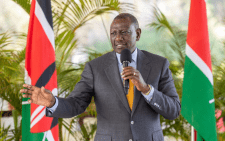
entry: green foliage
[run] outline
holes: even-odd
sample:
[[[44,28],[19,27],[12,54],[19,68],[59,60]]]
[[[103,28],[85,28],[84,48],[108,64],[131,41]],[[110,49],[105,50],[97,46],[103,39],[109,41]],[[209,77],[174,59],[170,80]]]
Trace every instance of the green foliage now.
[[[91,124],[90,126],[86,125],[85,127],[85,125],[81,126],[81,129],[82,133],[81,131],[82,135],[82,139],[81,137],[79,140],[90,141],[90,138],[91,140],[94,136],[94,134],[97,129],[97,123],[93,123],[95,124]]]
[[[225,78],[224,80],[225,72],[225,61],[223,61],[219,66],[215,66],[213,70],[213,71],[217,73],[214,73],[214,85],[215,89],[214,87],[215,98],[216,102],[215,103],[216,109],[222,109],[223,111],[222,117],[223,116],[224,118],[225,114],[225,106],[224,108],[225,102]]]
[[[0,98],[1,98],[7,101],[21,114],[22,104],[22,98],[20,94],[19,93],[20,88],[23,83],[23,72],[20,70],[23,70],[20,64],[24,59],[25,57],[25,50],[19,51],[15,53],[15,51],[7,49],[4,49],[8,46],[12,45],[12,34],[8,33],[4,33],[0,34],[0,78],[1,76],[0,83],[1,83],[0,88],[1,93]]]
[[[2,112],[0,112],[0,141],[8,141],[9,139],[8,140],[9,136],[8,136],[10,125],[7,127],[4,126],[4,122],[2,125],[2,118],[1,120],[2,116]]]
[[[21,121],[19,126],[18,127],[19,114],[17,110],[12,110],[12,114],[14,122],[14,129],[12,130],[13,136],[13,140],[17,140],[16,141],[20,140],[22,131],[21,130],[22,125],[21,127],[22,122]]]
[[[9,125],[6,129],[4,126],[5,125],[1,126],[0,127],[0,141],[8,141],[12,140],[7,138],[9,138],[9,134],[8,136],[10,126]]]
[[[30,13],[31,1],[32,0],[12,0],[19,5],[29,14]]]
[[[154,18],[155,20],[148,25],[149,27],[153,28],[160,34],[162,34],[167,33],[168,35],[168,42],[167,42],[171,50],[172,48],[173,52],[175,52],[177,56],[176,55],[177,61],[181,64],[179,65],[184,66],[185,56],[186,39],[187,31],[182,30],[178,27],[174,26],[171,26],[171,25],[164,14],[162,13],[158,7],[153,7],[154,9]],[[172,57],[170,53],[165,53],[167,58],[171,58]]]
[[[127,3],[121,3],[117,0],[91,0],[93,1],[87,0],[79,0],[79,3],[74,0],[68,0],[64,3],[65,2],[60,2],[56,0],[53,0],[53,15],[55,21],[54,28],[55,26],[56,36],[58,36],[59,31],[63,32],[68,30],[74,32],[80,27],[95,17],[99,15],[101,15],[105,13],[109,13],[115,11],[119,12],[122,10],[121,6],[124,9],[128,10],[132,8],[132,5]]]
[[[220,63],[222,64],[216,65],[213,67],[214,85],[214,91],[215,107],[216,111],[219,110],[223,111],[222,112],[221,116],[217,118],[217,121],[222,119],[220,118],[224,118],[225,118],[225,77],[224,79],[225,73],[225,59],[224,61]],[[223,139],[224,141],[225,137],[225,131],[224,133],[220,133],[218,130],[219,135],[218,133],[218,138]],[[225,120],[223,119],[224,123],[224,127],[225,125]]]
[[[77,141],[90,141],[91,138],[92,140],[94,136],[97,129],[97,123],[95,122],[92,124],[86,124],[88,123],[83,124],[80,128],[80,131],[73,126],[77,123],[78,117],[74,117],[68,124],[68,122],[64,122],[63,124],[65,128],[66,126],[67,131],[69,132],[68,137],[64,136],[64,140],[69,140],[70,135],[71,136]],[[76,130],[74,130],[75,128]]]
[[[21,34],[15,34],[7,32],[5,33],[1,33],[0,36],[0,88],[0,93],[1,91],[0,98],[1,98],[9,102],[14,108],[15,109],[11,112],[13,113],[14,125],[15,129],[11,130],[9,130],[10,127],[5,128],[3,127],[4,132],[8,133],[10,135],[7,135],[6,140],[19,140],[19,139],[21,135],[21,125],[18,126],[18,116],[21,115],[22,105],[22,96],[19,92],[23,83],[23,76],[24,70],[21,66],[20,64],[21,64],[25,57],[25,50],[20,51],[16,51],[12,50],[6,48],[10,46],[13,46],[12,41],[12,37],[15,36],[20,38],[22,39],[25,37]]]
[[[13,110],[13,114],[14,124],[15,129],[10,129],[11,125],[10,125],[7,127],[6,128],[3,122],[3,126],[1,120],[2,117],[0,116],[0,141],[11,141],[15,140],[18,141],[20,139],[21,133],[21,125],[19,126],[17,126],[18,116],[18,112],[15,110]],[[2,112],[0,112],[0,113],[2,116]]]

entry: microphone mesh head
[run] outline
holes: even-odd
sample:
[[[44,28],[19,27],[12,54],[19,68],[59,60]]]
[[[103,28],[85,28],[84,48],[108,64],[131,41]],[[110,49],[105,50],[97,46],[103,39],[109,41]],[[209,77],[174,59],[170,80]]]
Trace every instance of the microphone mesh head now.
[[[129,61],[131,63],[132,58],[131,53],[131,51],[129,49],[125,48],[125,49],[121,51],[121,53],[120,60],[122,64],[124,61]]]

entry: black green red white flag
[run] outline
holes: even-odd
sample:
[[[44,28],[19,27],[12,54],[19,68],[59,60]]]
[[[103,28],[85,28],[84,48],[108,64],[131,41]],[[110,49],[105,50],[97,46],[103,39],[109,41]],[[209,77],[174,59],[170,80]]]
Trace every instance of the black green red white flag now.
[[[191,0],[191,5],[190,9],[188,29],[187,38],[186,53],[184,71],[183,92],[182,96],[182,100],[181,113],[186,120],[197,130],[197,140],[199,141],[204,139],[206,141],[217,141],[216,124],[215,111],[215,107],[213,89],[213,78],[212,71],[210,50],[208,30],[207,22],[206,1],[204,0]]]
[[[33,85],[41,88],[43,85],[47,89],[52,91],[53,95],[57,95],[57,77],[55,63],[55,47],[53,27],[52,19],[51,4],[51,0],[32,0],[30,12],[30,17],[28,33],[27,38],[26,52],[25,61],[25,83]],[[27,102],[27,98],[23,98],[22,115],[22,141],[58,141],[59,136],[58,135],[58,119],[45,116],[45,107],[34,104],[30,104]]]

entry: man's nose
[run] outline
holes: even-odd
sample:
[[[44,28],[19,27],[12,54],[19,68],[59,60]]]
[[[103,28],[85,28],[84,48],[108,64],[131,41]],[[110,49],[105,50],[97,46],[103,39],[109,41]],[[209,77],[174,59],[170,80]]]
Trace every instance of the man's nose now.
[[[114,39],[118,41],[123,40],[123,38],[121,34],[119,32],[116,36],[116,39]]]

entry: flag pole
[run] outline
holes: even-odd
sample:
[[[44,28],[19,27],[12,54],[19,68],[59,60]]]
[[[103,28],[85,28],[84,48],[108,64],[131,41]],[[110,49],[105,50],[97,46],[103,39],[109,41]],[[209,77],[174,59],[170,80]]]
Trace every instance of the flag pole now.
[[[194,133],[194,128],[195,127],[191,126],[191,141],[195,141],[194,136],[195,138]]]

